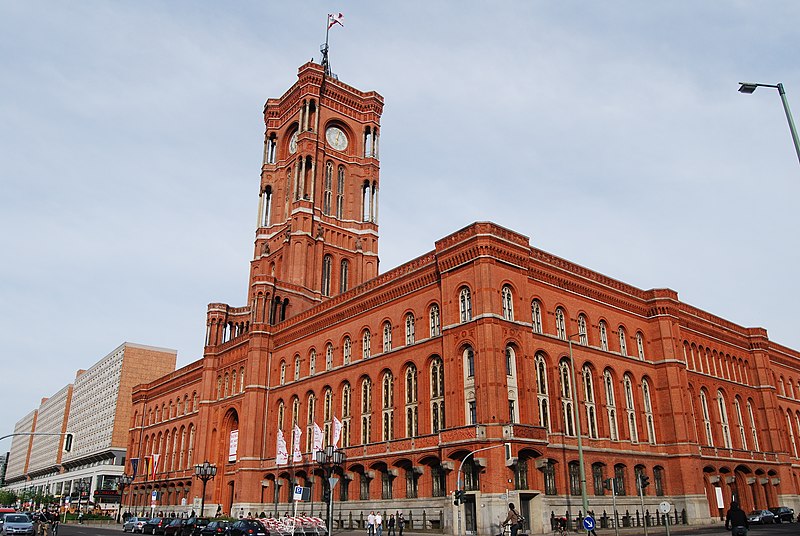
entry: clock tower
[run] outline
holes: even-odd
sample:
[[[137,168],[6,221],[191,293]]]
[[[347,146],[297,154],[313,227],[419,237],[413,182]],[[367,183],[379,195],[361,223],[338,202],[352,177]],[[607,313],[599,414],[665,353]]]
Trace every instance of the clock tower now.
[[[341,82],[318,64],[311,62],[299,67],[298,80],[281,98],[267,100],[264,108],[265,144],[259,191],[258,216],[253,259],[251,263],[250,294],[254,321],[274,324],[375,277],[378,272],[378,249],[379,133],[384,98],[376,92],[363,92]]]

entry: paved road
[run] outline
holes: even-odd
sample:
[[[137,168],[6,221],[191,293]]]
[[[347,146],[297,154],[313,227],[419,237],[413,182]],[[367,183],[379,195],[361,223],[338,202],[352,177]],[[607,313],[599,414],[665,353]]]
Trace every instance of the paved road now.
[[[69,524],[60,526],[59,536],[99,536],[110,535],[123,536],[121,525],[101,525],[100,526]],[[772,525],[760,526],[756,525],[752,527],[749,533],[750,536],[769,536],[796,535],[800,534],[800,523],[783,523]],[[725,531],[723,526],[713,527],[673,527],[671,531],[672,535],[730,536],[730,531]],[[643,529],[624,529],[620,531],[620,536],[643,536]],[[364,531],[335,531],[333,536],[365,536]],[[648,536],[665,536],[664,527],[650,527]],[[415,533],[406,531],[403,536],[434,536],[438,533]],[[610,529],[597,530],[599,536],[614,536],[614,531]],[[575,536],[579,536],[586,533],[580,532]]]

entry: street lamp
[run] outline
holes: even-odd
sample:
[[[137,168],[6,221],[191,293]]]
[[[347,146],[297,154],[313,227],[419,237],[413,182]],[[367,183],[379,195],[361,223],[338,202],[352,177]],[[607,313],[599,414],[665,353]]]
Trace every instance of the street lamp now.
[[[780,95],[789,126],[798,159],[800,162],[800,142],[789,107],[784,88],[781,82],[775,85],[756,83],[748,83],[740,82],[740,87],[737,91],[747,94],[751,94],[759,87],[765,87],[776,88]]]
[[[344,450],[337,449],[332,445],[328,445],[322,450],[316,451],[315,458],[316,463],[323,469],[325,476],[325,481],[323,484],[324,493],[327,493],[326,510],[326,524],[328,535],[332,534],[333,514],[333,509],[332,505],[333,499],[333,488],[334,480],[332,476],[334,469],[341,467],[346,462],[346,455]]]
[[[201,503],[200,517],[204,515],[204,508],[207,482],[215,477],[217,470],[217,466],[210,464],[207,460],[202,464],[195,465],[195,476],[201,480],[203,484]]]
[[[78,492],[78,504],[77,511],[79,517],[81,513],[81,501],[83,493],[86,489],[86,484],[82,478],[77,481],[76,488]]]
[[[572,338],[583,334],[579,333],[568,336],[569,354],[572,382],[573,394],[573,413],[575,417],[576,423],[577,442],[579,459],[579,472],[581,483],[581,492],[583,508],[583,517],[588,516],[588,499],[586,489],[586,474],[584,464],[584,457],[582,441],[581,419],[580,414],[577,410],[578,396],[574,357],[573,356],[573,349]]]
[[[120,520],[120,514],[124,503],[123,498],[124,491],[126,487],[130,486],[133,480],[132,476],[124,474],[118,479],[117,486],[120,493],[120,497],[119,508],[117,514],[117,524]]]

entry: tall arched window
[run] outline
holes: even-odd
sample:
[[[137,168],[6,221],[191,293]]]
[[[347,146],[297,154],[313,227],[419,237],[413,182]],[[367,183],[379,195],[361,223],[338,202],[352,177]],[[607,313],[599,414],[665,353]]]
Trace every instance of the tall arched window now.
[[[608,341],[607,326],[605,321],[601,320],[598,325],[599,336],[600,340],[600,348],[605,351],[609,350],[608,349]]]
[[[443,360],[437,356],[431,360],[430,371],[431,399],[431,411],[432,433],[437,433],[445,428],[445,402],[444,398],[445,394],[444,371]]]
[[[465,348],[463,355],[464,357],[464,367],[467,378],[474,378],[475,369],[474,354],[473,348],[469,346]]]
[[[342,447],[349,447],[351,443],[350,442],[351,419],[352,415],[351,410],[351,388],[349,383],[346,381],[342,388],[342,404],[341,410],[342,420],[341,443]]]
[[[323,258],[322,269],[322,273],[321,292],[323,296],[330,296],[331,281],[332,255],[325,255]]]
[[[626,337],[625,330],[623,326],[619,326],[619,336],[620,354],[624,356],[628,356],[627,352]]]
[[[747,442],[747,438],[745,430],[742,412],[741,405],[739,398],[738,397],[734,399],[734,408],[736,416],[737,422],[737,426],[739,433],[741,447],[744,451],[748,449]]]
[[[394,439],[394,380],[391,372],[386,372],[383,377],[382,388],[383,386],[382,399],[383,403],[382,408],[382,435],[383,441],[389,441]]]
[[[556,328],[556,336],[560,339],[567,340],[566,317],[564,310],[560,307],[558,307],[555,312]]]
[[[340,276],[339,280],[340,288],[340,294],[345,293],[348,289],[349,263],[348,259],[342,259],[340,267]]]
[[[367,359],[371,357],[371,334],[368,329],[363,332],[362,337],[362,359]]]
[[[573,394],[571,382],[571,371],[569,361],[565,359],[560,362],[559,367],[559,372],[561,388],[562,410],[562,416],[564,424],[564,433],[568,436],[575,436],[574,404],[573,399]]]
[[[472,320],[472,312],[471,295],[469,287],[463,287],[460,291],[459,295],[460,313],[460,322],[464,323]]]
[[[362,380],[361,393],[361,444],[367,444],[371,442],[371,418],[372,396],[372,386],[371,381],[368,377]]]
[[[323,202],[322,206],[323,214],[327,216],[331,215],[332,201],[333,177],[333,162],[327,161],[325,168],[324,185]]]
[[[538,300],[534,299],[531,304],[532,316],[532,329],[533,333],[542,334],[542,315],[541,311],[542,309],[541,304]]]
[[[578,327],[579,343],[582,345],[588,345],[588,341],[587,320],[585,315],[582,313],[578,315]]]
[[[712,430],[711,427],[710,414],[708,406],[707,396],[705,390],[700,390],[700,401],[703,420],[706,438],[706,444],[709,446],[714,446]]]
[[[550,422],[549,401],[547,379],[547,367],[543,354],[537,353],[535,357],[535,364],[537,388],[537,402],[539,417],[539,424],[550,432]]]
[[[637,353],[638,357],[641,361],[645,359],[644,342],[644,337],[641,332],[636,332]]]
[[[441,327],[440,312],[438,304],[431,304],[429,312],[430,337],[435,337],[441,335]]]
[[[794,432],[794,428],[792,422],[792,418],[791,411],[787,411],[786,415],[787,423],[787,434],[788,434],[794,457],[798,456],[797,446]]]
[[[605,369],[603,376],[605,391],[607,416],[609,424],[609,438],[613,441],[618,441],[617,413],[615,399],[613,378],[609,369]]]
[[[592,370],[588,365],[584,365],[582,372],[584,387],[584,394],[586,415],[588,427],[588,434],[590,438],[598,438],[598,432],[595,401],[595,396]]]
[[[314,393],[310,393],[308,396],[307,405],[306,437],[306,452],[310,452],[312,450],[313,440],[313,427],[315,423],[316,407],[316,397]]]
[[[417,370],[413,364],[407,367],[405,377],[405,403],[406,425],[406,437],[412,437],[418,436],[418,393]]]
[[[629,374],[625,374],[623,380],[624,389],[629,435],[631,442],[638,442],[638,430],[636,418],[634,397],[633,392],[633,384],[632,379]]]
[[[654,483],[655,492],[656,496],[664,496],[664,482],[665,480],[664,475],[664,471],[663,467],[659,466],[655,466],[653,469]]]
[[[324,445],[328,445],[332,444],[333,410],[333,395],[330,387],[326,387],[323,393],[323,417],[324,425],[323,429],[324,437]]]
[[[343,344],[343,365],[349,365],[351,360],[351,356],[352,346],[351,340],[349,337],[345,337]]]
[[[282,361],[280,365],[280,385],[284,385],[285,384],[286,374],[286,362]]]
[[[314,375],[316,372],[316,351],[317,350],[313,349],[310,351],[309,358],[309,375]]]
[[[414,344],[415,340],[415,321],[413,313],[407,313],[405,317],[405,344],[408,345]]]
[[[651,445],[656,443],[656,437],[650,389],[648,381],[645,379],[642,380],[642,386],[644,410],[648,437],[648,441]]]
[[[386,321],[383,326],[383,352],[387,352],[391,351],[392,347],[392,327],[391,323]]]
[[[294,357],[294,379],[295,381],[299,380],[300,376],[300,371],[301,361],[299,355]]]
[[[747,404],[747,411],[749,419],[752,441],[753,439],[753,451],[759,451],[759,444],[758,439],[757,426],[752,406],[752,401],[748,399]]]
[[[723,444],[725,448],[732,448],[731,441],[729,422],[726,403],[725,402],[724,395],[721,390],[718,390],[717,395],[717,401],[723,440]]]
[[[502,315],[505,320],[514,320],[513,301],[513,296],[512,291],[510,286],[507,285],[503,287],[501,292],[502,296]]]
[[[333,346],[330,342],[326,344],[325,359],[325,370],[331,370],[333,367]]]
[[[343,218],[344,193],[345,183],[345,170],[344,166],[338,166],[337,187],[336,215],[339,220]]]

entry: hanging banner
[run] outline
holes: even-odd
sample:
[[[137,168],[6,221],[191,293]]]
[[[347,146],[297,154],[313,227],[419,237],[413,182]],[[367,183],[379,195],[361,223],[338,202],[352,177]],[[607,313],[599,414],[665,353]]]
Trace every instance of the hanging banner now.
[[[137,475],[139,463],[139,458],[132,458],[129,460],[130,462],[132,473],[132,479],[135,479]]]
[[[151,479],[155,480],[155,476],[158,471],[159,460],[160,458],[160,454],[153,454],[152,457],[152,474]]]
[[[234,462],[237,460],[238,442],[239,433],[238,429],[236,430],[231,430],[230,435],[229,441],[229,445],[228,462]]]
[[[316,453],[318,451],[323,450],[323,435],[322,431],[315,421],[313,424],[313,431],[312,454],[312,459],[315,459]]]
[[[295,424],[293,434],[293,451],[292,462],[302,462],[302,457],[300,442],[302,433],[299,427]]]
[[[276,461],[276,465],[286,465],[288,462],[288,451],[287,446],[283,432],[279,428],[277,436]]]
[[[333,439],[332,443],[334,447],[338,447],[338,444],[340,439],[343,426],[341,422],[334,415],[333,422]]]

